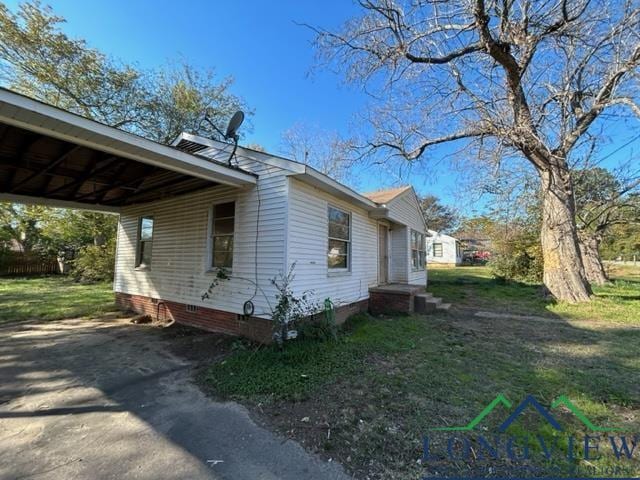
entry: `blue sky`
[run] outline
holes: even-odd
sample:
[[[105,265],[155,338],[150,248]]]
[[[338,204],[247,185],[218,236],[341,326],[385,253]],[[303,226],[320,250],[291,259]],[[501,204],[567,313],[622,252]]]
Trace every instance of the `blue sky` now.
[[[276,153],[281,149],[281,134],[296,123],[303,123],[337,131],[347,131],[355,116],[365,108],[367,98],[360,88],[345,84],[342,77],[329,71],[312,68],[315,62],[311,31],[295,22],[304,22],[327,28],[337,28],[357,10],[349,0],[298,1],[282,0],[268,2],[263,0],[227,1],[171,1],[113,0],[102,2],[91,2],[76,0],[59,0],[48,2],[55,12],[68,20],[63,30],[69,35],[86,39],[90,45],[124,61],[146,68],[155,68],[182,57],[197,66],[215,68],[221,77],[233,76],[235,80],[232,91],[244,99],[254,110],[253,131],[246,138],[246,143],[257,143]],[[434,193],[446,203],[455,204],[459,199],[455,197],[457,173],[442,164],[426,173],[415,173],[408,179],[420,193]],[[394,177],[385,173],[373,175],[361,173],[357,184],[362,191],[394,184]],[[622,132],[602,153],[606,154],[631,137],[629,131]],[[640,146],[640,141],[616,154],[614,158],[627,158],[631,148]],[[9,0],[7,4],[14,10],[18,2]]]

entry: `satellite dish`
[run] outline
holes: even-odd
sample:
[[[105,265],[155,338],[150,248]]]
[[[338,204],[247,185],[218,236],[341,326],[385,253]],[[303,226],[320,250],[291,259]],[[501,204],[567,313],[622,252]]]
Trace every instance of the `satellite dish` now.
[[[209,123],[209,124],[218,134],[223,135],[226,140],[232,138],[234,141],[233,150],[230,155],[228,161],[228,165],[231,166],[231,161],[235,154],[238,145],[239,137],[237,132],[244,120],[245,114],[241,111],[236,111],[231,118],[229,122],[225,133],[223,134],[209,117],[207,112],[202,120]]]
[[[230,120],[225,134],[225,138],[230,139],[228,138],[233,138],[237,143],[238,137],[237,132],[244,120],[244,113],[241,111],[236,111],[233,115]]]

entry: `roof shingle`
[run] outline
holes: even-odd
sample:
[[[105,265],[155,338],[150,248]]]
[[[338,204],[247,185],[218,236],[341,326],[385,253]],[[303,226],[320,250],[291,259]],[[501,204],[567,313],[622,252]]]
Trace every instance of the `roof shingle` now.
[[[362,195],[379,204],[384,204],[389,202],[398,196],[406,191],[412,187],[410,186],[397,187],[397,188],[381,190],[373,192],[365,193]]]

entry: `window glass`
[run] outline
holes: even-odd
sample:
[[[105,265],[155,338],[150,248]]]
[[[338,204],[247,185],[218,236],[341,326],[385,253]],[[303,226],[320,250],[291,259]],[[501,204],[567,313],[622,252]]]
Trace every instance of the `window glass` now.
[[[153,241],[153,233],[154,221],[153,217],[141,217],[139,221],[139,228],[138,241],[136,255],[136,267],[147,267],[151,265],[151,260]]]
[[[415,230],[411,230],[411,239],[412,261],[412,268],[415,270],[421,270],[425,268],[426,260],[425,239],[425,235]]]
[[[213,213],[211,221],[211,267],[216,268],[232,268],[235,222],[235,201],[215,205],[212,209]]]
[[[328,269],[349,269],[350,242],[350,225],[351,217],[349,213],[330,206],[328,209]]]

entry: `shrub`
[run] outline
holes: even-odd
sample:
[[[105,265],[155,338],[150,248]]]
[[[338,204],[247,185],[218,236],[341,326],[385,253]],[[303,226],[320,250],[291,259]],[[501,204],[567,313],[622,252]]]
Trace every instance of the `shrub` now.
[[[497,254],[492,257],[488,264],[490,268],[492,275],[498,279],[505,280],[515,280],[529,282],[538,282],[542,280],[543,267],[541,247],[536,244],[519,249],[515,249],[510,252]]]
[[[103,245],[89,245],[81,248],[73,261],[72,274],[78,281],[105,281],[113,279],[115,266],[115,241],[110,241]]]
[[[324,311],[315,314],[298,322],[298,333],[302,338],[321,341],[336,340],[338,336],[338,328],[335,319],[335,310],[331,301],[327,298],[324,303]]]

